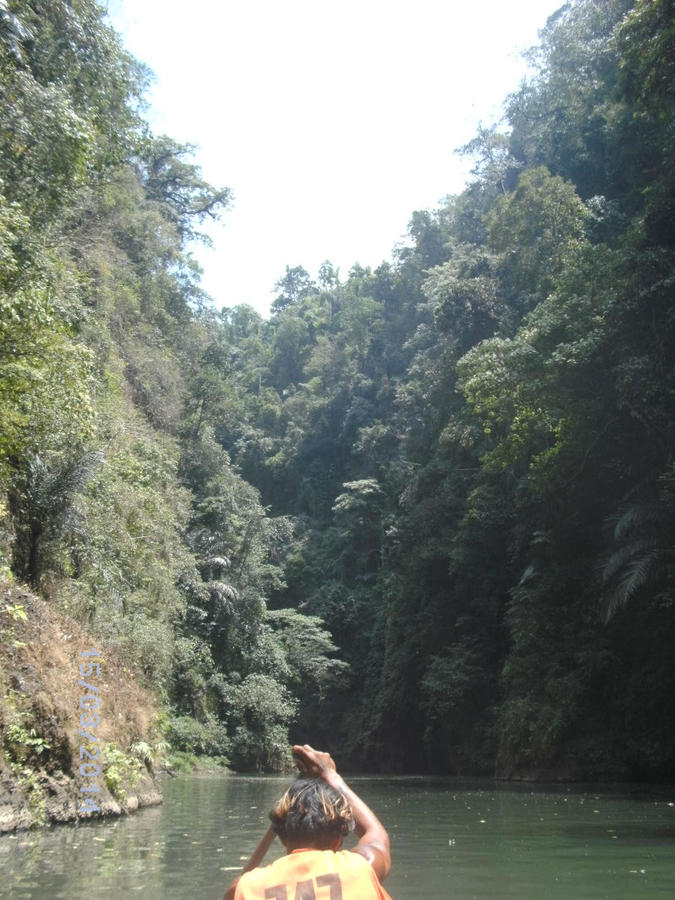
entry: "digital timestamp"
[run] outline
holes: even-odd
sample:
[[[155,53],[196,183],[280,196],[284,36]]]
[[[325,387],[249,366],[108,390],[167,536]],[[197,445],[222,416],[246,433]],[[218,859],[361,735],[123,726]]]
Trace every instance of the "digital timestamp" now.
[[[77,683],[88,691],[79,698],[80,717],[78,734],[85,740],[80,743],[79,752],[80,763],[79,774],[88,781],[79,789],[82,794],[96,795],[101,792],[100,780],[102,759],[99,738],[96,731],[101,721],[101,717],[98,711],[101,704],[99,693],[99,686],[94,682],[101,678],[101,656],[98,650],[94,649],[80,652],[79,656],[88,659],[79,663],[79,679]],[[79,810],[80,814],[100,812],[100,807],[95,796],[87,796]]]

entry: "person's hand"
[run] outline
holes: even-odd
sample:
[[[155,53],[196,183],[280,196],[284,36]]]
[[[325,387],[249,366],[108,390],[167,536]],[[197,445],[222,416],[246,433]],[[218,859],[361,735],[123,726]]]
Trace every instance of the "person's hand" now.
[[[336,765],[329,753],[315,750],[310,746],[306,744],[304,745],[293,745],[292,750],[294,760],[301,774],[306,777],[318,777],[325,778],[328,773],[336,771]]]

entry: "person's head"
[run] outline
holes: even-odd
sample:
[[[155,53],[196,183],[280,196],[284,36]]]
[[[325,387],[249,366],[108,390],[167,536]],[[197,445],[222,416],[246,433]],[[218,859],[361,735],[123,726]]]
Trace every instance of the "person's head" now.
[[[341,793],[321,779],[299,777],[290,787],[269,815],[276,833],[288,851],[304,847],[316,849],[339,849],[344,836],[354,828],[354,819],[350,804]]]

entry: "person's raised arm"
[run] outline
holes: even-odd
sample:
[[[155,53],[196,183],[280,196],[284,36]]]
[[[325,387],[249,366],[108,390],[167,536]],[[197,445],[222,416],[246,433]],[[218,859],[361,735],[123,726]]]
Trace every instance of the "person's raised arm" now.
[[[359,796],[352,790],[338,773],[334,762],[328,753],[317,751],[306,744],[293,746],[292,752],[299,769],[304,775],[321,778],[332,787],[344,795],[350,804],[354,815],[356,833],[360,840],[354,850],[366,858],[380,880],[384,880],[389,873],[391,867],[390,844],[387,832],[375,814]]]

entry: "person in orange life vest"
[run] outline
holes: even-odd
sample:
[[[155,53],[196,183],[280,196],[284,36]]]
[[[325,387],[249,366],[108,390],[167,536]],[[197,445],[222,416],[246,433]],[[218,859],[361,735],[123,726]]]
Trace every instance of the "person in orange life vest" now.
[[[388,834],[373,812],[346,783],[338,773],[334,762],[328,753],[315,750],[308,745],[295,745],[293,754],[301,774],[270,813],[273,829],[285,847],[287,855],[268,866],[252,869],[233,881],[225,893],[224,900],[392,900],[381,885],[391,869],[391,860]],[[341,850],[343,836],[353,829],[360,839],[352,851]]]

